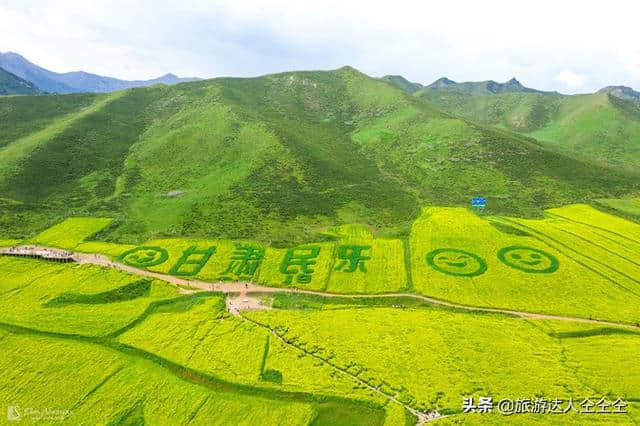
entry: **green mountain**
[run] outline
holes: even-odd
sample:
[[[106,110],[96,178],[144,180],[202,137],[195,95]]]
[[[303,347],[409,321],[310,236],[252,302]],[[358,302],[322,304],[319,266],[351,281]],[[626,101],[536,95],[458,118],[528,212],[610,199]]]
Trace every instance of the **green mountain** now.
[[[539,140],[544,146],[559,152],[618,168],[636,169],[640,168],[640,103],[623,99],[607,93],[599,93],[588,95],[565,96],[551,93],[507,93],[476,96],[449,92],[418,91],[416,95],[442,110],[477,122],[521,133]]]
[[[507,93],[545,93],[540,91],[523,86],[519,81],[514,78],[504,83],[499,83],[492,80],[476,82],[456,82],[445,77],[437,80],[431,84],[421,89],[417,96],[431,92],[448,92],[471,95],[481,95]]]
[[[1,68],[0,69],[0,96],[7,95],[32,95],[41,93],[39,89],[34,84],[22,79],[19,77]]]
[[[380,79],[389,83],[395,87],[409,93],[414,93],[420,90],[425,86],[419,83],[412,82],[403,77],[399,75],[386,75]]]
[[[612,95],[625,100],[640,101],[640,92],[638,92],[629,87],[625,86],[608,86],[598,91],[598,93],[608,93]]]
[[[322,239],[327,226],[344,223],[366,223],[383,235],[405,235],[423,205],[469,205],[471,196],[489,197],[487,212],[529,216],[539,215],[544,208],[599,198],[613,198],[640,192],[639,173],[615,170],[560,154],[541,146],[536,140],[474,123],[438,111],[421,99],[347,66],[336,71],[283,73],[255,78],[224,78],[166,86],[133,89],[107,94],[60,95],[0,98],[0,235],[27,236],[68,216],[103,215],[118,219],[100,238],[135,242],[154,236],[177,235],[256,239],[278,245]]]

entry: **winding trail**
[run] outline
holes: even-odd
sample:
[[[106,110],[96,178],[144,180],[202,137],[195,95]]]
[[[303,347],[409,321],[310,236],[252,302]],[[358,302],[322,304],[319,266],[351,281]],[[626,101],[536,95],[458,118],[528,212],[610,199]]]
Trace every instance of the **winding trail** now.
[[[197,280],[187,279],[161,273],[141,269],[113,261],[104,255],[73,252],[52,248],[32,245],[0,249],[0,254],[29,255],[40,256],[44,253],[51,257],[59,257],[69,256],[79,264],[90,264],[117,269],[133,274],[152,278],[168,282],[177,286],[190,287],[206,291],[215,291],[232,294],[231,303],[227,304],[229,311],[235,315],[239,315],[239,310],[252,309],[265,309],[255,300],[247,295],[253,293],[284,293],[305,294],[326,297],[355,298],[392,298],[397,297],[418,299],[436,305],[474,312],[484,312],[505,314],[524,319],[542,319],[586,323],[640,330],[640,324],[633,324],[621,322],[556,315],[487,307],[460,304],[422,295],[410,293],[360,294],[341,294],[292,288],[269,287],[245,282],[223,282],[213,283]],[[184,293],[190,293],[189,289],[179,288]]]

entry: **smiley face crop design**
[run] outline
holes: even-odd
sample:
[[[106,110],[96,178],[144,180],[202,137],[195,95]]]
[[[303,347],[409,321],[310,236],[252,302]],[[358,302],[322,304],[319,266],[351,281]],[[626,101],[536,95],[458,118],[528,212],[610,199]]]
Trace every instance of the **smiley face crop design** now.
[[[445,248],[441,248],[432,251],[427,254],[426,261],[436,271],[450,275],[459,276],[465,276],[469,277],[481,275],[487,270],[487,264],[482,258],[472,253],[459,249]]]
[[[158,247],[139,247],[132,249],[125,252],[120,255],[119,260],[128,265],[136,267],[144,268],[160,264],[164,262],[168,259],[168,254],[165,249]]]
[[[553,273],[558,269],[559,265],[557,258],[546,252],[535,248],[523,246],[509,246],[501,249],[498,253],[498,259],[507,266],[529,273]]]

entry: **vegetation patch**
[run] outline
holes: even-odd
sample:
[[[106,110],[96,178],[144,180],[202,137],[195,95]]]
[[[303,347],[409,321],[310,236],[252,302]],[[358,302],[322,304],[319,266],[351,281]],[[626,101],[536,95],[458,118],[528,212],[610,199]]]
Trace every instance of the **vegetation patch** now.
[[[518,269],[524,272],[533,273],[553,273],[558,269],[559,265],[557,258],[550,254],[542,250],[524,246],[511,246],[503,248],[498,251],[498,259],[507,266]]]
[[[44,304],[45,307],[62,307],[73,304],[102,304],[122,302],[131,300],[149,295],[151,287],[151,280],[142,279],[113,290],[95,294],[63,293]]]
[[[456,276],[475,276],[483,274],[487,269],[486,261],[480,257],[472,253],[459,249],[439,248],[428,253],[426,257],[427,263],[436,270],[443,273]]]
[[[168,253],[166,249],[159,247],[141,246],[143,247],[137,247],[126,251],[119,256],[118,260],[128,265],[141,268],[145,268],[161,264],[167,261],[168,257]]]
[[[182,256],[169,271],[169,274],[179,276],[196,276],[206,264],[211,256],[216,252],[216,247],[212,246],[205,250],[198,250],[195,246],[191,246],[185,250]]]

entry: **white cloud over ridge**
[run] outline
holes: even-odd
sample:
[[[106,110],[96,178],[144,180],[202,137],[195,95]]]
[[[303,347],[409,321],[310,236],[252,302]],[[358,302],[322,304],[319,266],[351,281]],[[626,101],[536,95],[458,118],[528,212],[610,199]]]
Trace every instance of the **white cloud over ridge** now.
[[[131,79],[151,78],[170,71],[185,76],[213,77],[222,75],[249,76],[295,69],[330,69],[349,64],[371,75],[401,74],[414,81],[429,83],[443,75],[458,81],[491,79],[503,81],[515,76],[528,86],[571,93],[593,91],[610,84],[626,84],[640,90],[640,32],[636,20],[640,13],[640,3],[615,0],[598,4],[550,1],[524,2],[503,1],[389,2],[327,0],[316,2],[284,0],[264,1],[247,0],[223,1],[187,0],[172,2],[164,0],[131,2],[120,0],[93,2],[66,0],[51,2],[24,0],[20,2],[0,0],[0,51],[16,51],[36,63],[56,71],[83,70],[99,74]]]
[[[577,73],[571,70],[564,70],[555,76],[554,79],[555,80],[565,84],[567,86],[574,88],[582,87],[589,78],[585,75]]]

